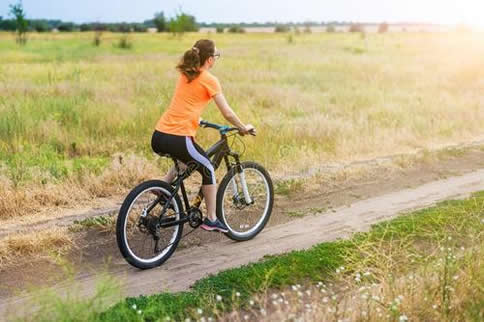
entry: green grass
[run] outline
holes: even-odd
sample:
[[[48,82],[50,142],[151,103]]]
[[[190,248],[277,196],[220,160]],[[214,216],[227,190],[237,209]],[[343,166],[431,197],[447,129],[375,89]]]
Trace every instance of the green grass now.
[[[303,188],[304,180],[298,179],[290,179],[288,180],[282,180],[275,183],[275,187],[274,190],[275,194],[286,196],[297,193],[301,193],[303,192]]]
[[[88,218],[81,220],[76,220],[74,221],[72,226],[68,227],[72,231],[78,231],[91,228],[106,229],[113,226],[115,223],[115,216],[106,215],[104,216],[97,216]]]
[[[90,316],[88,320],[117,321],[160,321],[168,317],[178,320],[198,316],[197,309],[203,310],[205,316],[218,315],[239,307],[244,307],[252,296],[263,293],[270,289],[282,289],[297,283],[313,283],[321,281],[331,281],[335,276],[335,269],[344,266],[346,275],[350,276],[354,273],[385,266],[393,274],[407,273],[419,268],[422,263],[418,258],[425,258],[427,262],[432,263],[440,256],[439,248],[446,246],[471,248],[482,243],[482,233],[484,226],[484,192],[478,192],[468,199],[441,202],[434,207],[402,215],[390,221],[374,225],[369,232],[356,234],[350,240],[340,240],[319,244],[306,251],[295,251],[279,256],[269,256],[258,262],[225,271],[200,280],[194,284],[190,291],[175,293],[162,293],[157,295],[128,298],[102,313]],[[466,304],[471,316],[475,310],[479,315],[478,305],[472,298]],[[217,295],[221,296],[221,301],[216,300]],[[234,295],[240,292],[240,297]]]

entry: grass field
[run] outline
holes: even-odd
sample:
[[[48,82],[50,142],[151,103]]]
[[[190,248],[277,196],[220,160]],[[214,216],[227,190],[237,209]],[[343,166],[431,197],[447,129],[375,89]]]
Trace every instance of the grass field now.
[[[121,193],[143,179],[159,175],[169,164],[151,153],[150,140],[155,123],[169,103],[177,75],[174,67],[183,51],[190,47],[197,38],[213,38],[223,55],[212,72],[220,78],[226,96],[243,121],[252,123],[257,127],[259,136],[245,139],[246,149],[245,158],[257,160],[275,174],[298,171],[331,161],[364,159],[386,154],[407,152],[419,147],[431,147],[438,144],[469,141],[483,134],[484,116],[484,33],[413,33],[369,34],[364,37],[358,34],[303,34],[289,39],[288,35],[266,34],[220,35],[216,34],[187,34],[181,39],[165,34],[131,34],[132,49],[120,49],[116,45],[122,35],[105,33],[100,48],[92,45],[94,35],[90,33],[56,34],[32,34],[26,47],[17,47],[11,34],[0,32],[0,219],[26,214],[45,206],[71,205],[81,201]],[[217,139],[217,132],[201,129],[196,140],[206,147]],[[206,120],[225,123],[212,103],[203,116]]]

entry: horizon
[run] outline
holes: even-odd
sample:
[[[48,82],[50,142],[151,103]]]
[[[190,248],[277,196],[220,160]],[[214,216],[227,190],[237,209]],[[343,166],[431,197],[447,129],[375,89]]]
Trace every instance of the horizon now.
[[[401,1],[389,4],[378,0],[369,0],[363,5],[354,0],[343,0],[330,6],[315,0],[285,1],[278,1],[278,7],[270,7],[272,1],[263,1],[248,0],[243,3],[231,4],[224,12],[223,17],[217,15],[218,10],[225,2],[221,0],[215,0],[202,2],[189,0],[161,4],[155,0],[144,0],[134,6],[132,2],[125,0],[106,0],[99,4],[94,0],[86,0],[81,3],[65,3],[59,0],[46,0],[41,3],[31,0],[23,0],[22,2],[28,19],[37,19],[60,20],[79,24],[96,22],[109,23],[117,23],[121,22],[134,23],[152,19],[155,13],[163,11],[167,18],[172,17],[180,9],[196,18],[197,22],[209,24],[218,23],[223,24],[232,23],[236,24],[293,23],[315,22],[319,24],[323,22],[344,22],[377,23],[386,22],[390,24],[422,24],[455,25],[462,24],[483,27],[484,23],[479,16],[479,12],[484,12],[484,5],[471,0],[463,0],[459,3],[454,3],[450,0],[430,0],[423,4],[416,0]],[[8,6],[18,2],[7,0],[0,7],[0,15],[5,19],[11,18],[8,12]],[[113,11],[116,2],[119,8]],[[255,13],[252,8],[258,8]]]

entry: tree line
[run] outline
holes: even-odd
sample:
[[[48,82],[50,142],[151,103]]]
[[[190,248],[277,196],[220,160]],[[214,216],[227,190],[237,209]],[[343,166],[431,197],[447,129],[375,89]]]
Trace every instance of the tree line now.
[[[37,19],[27,19],[25,11],[21,2],[9,6],[10,20],[0,16],[0,31],[9,31],[22,33],[35,31],[38,32],[49,32],[55,30],[62,32],[87,31],[135,32],[145,32],[150,28],[155,28],[159,32],[169,32],[178,33],[194,31],[199,31],[199,26],[195,17],[180,10],[174,17],[166,18],[163,12],[156,13],[153,18],[144,21],[140,23],[129,23],[125,22],[115,23],[105,23],[99,22],[83,23],[65,22],[61,20]]]

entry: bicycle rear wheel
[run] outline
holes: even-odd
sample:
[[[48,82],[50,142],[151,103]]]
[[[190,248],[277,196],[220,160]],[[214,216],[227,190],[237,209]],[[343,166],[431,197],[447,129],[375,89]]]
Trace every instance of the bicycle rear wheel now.
[[[182,234],[183,224],[163,228],[159,226],[161,216],[163,223],[179,220],[182,209],[181,201],[177,195],[173,198],[168,206],[163,210],[165,204],[171,195],[173,188],[166,183],[158,180],[152,180],[140,184],[130,192],[124,201],[118,215],[116,227],[117,242],[121,253],[126,260],[132,265],[141,269],[146,269],[155,267],[160,265],[172,255],[176,248]],[[152,205],[153,207],[149,212],[147,211]]]
[[[225,234],[233,240],[242,241],[248,240],[253,238],[264,228],[268,221],[272,212],[274,196],[272,181],[267,171],[260,165],[254,162],[247,161],[241,163],[243,173],[239,174],[234,167],[227,173],[221,182],[217,194],[217,217],[227,225],[229,232]],[[246,184],[247,189],[244,193],[244,180]],[[250,200],[246,201],[246,195]]]

